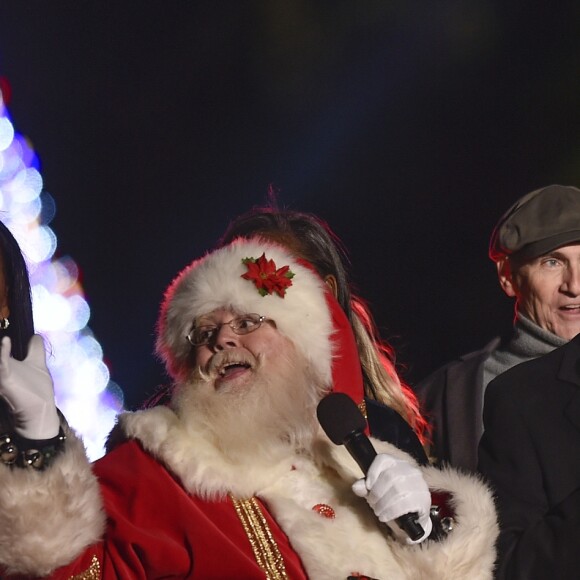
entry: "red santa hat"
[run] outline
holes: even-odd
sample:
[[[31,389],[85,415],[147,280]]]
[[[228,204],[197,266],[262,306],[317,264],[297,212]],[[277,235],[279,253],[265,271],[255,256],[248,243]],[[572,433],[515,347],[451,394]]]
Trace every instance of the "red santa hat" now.
[[[293,256],[286,248],[260,238],[245,239],[239,238],[229,245],[209,253],[186,267],[175,279],[166,291],[158,320],[156,349],[171,376],[177,380],[184,380],[190,373],[192,348],[186,337],[198,317],[223,307],[239,313],[255,313],[273,320],[279,331],[290,339],[302,353],[328,388],[349,394],[358,405],[363,399],[362,377],[356,343],[349,321],[328,287],[310,264]]]

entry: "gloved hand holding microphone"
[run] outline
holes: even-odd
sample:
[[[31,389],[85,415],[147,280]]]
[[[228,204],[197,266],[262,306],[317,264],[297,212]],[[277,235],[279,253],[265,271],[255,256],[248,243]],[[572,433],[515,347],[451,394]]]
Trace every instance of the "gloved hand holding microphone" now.
[[[321,426],[331,441],[338,445],[344,445],[366,476],[353,484],[352,489],[355,494],[366,499],[380,521],[388,525],[399,540],[411,544],[417,544],[429,537],[432,529],[432,522],[430,517],[431,495],[420,469],[411,462],[386,453],[377,454],[372,444],[364,432],[366,421],[354,401],[344,393],[337,392],[326,395],[318,404],[317,415]]]
[[[420,543],[428,537],[432,529],[432,523],[430,518],[431,496],[429,489],[419,469],[407,461],[395,457],[388,454],[378,454],[373,461],[365,477],[355,482],[352,487],[354,494],[365,498],[379,520],[388,525],[399,540],[411,544]],[[397,524],[396,519],[409,513],[416,513],[418,517],[418,522],[424,530],[423,536],[415,540],[411,540],[408,536]]]

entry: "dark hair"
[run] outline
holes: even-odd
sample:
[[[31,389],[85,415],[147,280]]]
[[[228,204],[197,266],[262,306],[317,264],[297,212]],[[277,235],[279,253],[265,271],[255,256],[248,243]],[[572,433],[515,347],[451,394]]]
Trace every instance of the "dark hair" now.
[[[6,226],[0,221],[0,252],[2,261],[10,314],[9,319],[9,327],[5,330],[0,331],[0,336],[10,336],[12,343],[12,356],[19,360],[23,360],[27,352],[28,342],[34,333],[31,292],[27,267],[18,243]]]
[[[27,267],[18,243],[5,225],[0,220],[0,249],[1,263],[3,270],[7,295],[7,301],[10,312],[8,329],[0,330],[0,339],[5,336],[9,336],[12,343],[12,356],[19,360],[23,360],[27,353],[28,343],[34,332],[31,293]],[[9,428],[12,424],[12,418],[4,401],[0,399],[0,431]]]

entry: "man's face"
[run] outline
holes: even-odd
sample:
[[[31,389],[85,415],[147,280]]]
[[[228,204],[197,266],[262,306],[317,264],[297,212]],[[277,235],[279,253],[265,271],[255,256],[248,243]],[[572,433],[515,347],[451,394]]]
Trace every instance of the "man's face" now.
[[[209,344],[196,347],[195,362],[198,366],[188,383],[181,385],[174,397],[174,403],[180,415],[187,419],[187,424],[211,434],[223,452],[237,461],[256,461],[258,456],[270,461],[276,451],[286,453],[289,445],[292,449],[306,447],[317,429],[315,408],[325,389],[323,381],[314,376],[304,354],[287,338],[278,331],[274,322],[264,321],[258,329],[245,335],[237,335],[227,323],[237,316],[228,310],[217,310],[197,320],[197,325],[216,325],[218,330]]]
[[[519,312],[529,318],[539,326],[568,341],[580,332],[580,244],[573,244],[558,248],[547,254],[518,265],[503,263],[498,264],[500,282],[505,292],[510,296],[515,296],[517,300],[516,307]]]
[[[229,310],[219,309],[201,317],[196,322],[196,326],[215,326],[215,331],[208,344],[196,347],[195,362],[202,373],[212,382],[215,389],[219,391],[243,388],[252,380],[262,363],[267,364],[270,372],[275,372],[277,361],[288,353],[293,347],[292,343],[277,330],[273,321],[265,321],[255,330],[247,334],[237,334],[228,323],[238,316]]]

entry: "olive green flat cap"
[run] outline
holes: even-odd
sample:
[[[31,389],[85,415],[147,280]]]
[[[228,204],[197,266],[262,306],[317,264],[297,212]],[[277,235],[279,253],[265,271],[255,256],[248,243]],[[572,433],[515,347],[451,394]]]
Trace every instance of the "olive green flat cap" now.
[[[571,186],[551,185],[531,192],[521,198],[504,213],[492,232],[489,248],[489,255],[492,260],[497,261],[506,256],[512,256],[526,260],[535,258],[562,246],[580,241],[580,189]]]

